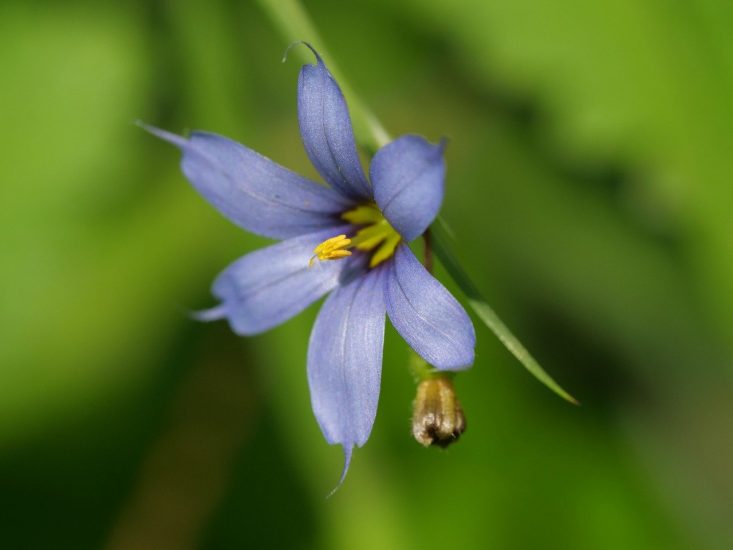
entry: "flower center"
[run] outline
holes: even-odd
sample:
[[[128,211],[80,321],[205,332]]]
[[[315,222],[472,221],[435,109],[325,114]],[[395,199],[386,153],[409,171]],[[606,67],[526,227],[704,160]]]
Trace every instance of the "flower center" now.
[[[314,256],[310,259],[309,266],[317,258],[321,260],[334,260],[349,256],[353,254],[347,249],[355,248],[365,252],[373,252],[368,266],[372,268],[391,258],[401,240],[401,235],[390,225],[376,205],[369,204],[359,206],[343,214],[341,218],[355,225],[364,226],[350,238],[345,235],[339,235],[325,240],[314,249]]]

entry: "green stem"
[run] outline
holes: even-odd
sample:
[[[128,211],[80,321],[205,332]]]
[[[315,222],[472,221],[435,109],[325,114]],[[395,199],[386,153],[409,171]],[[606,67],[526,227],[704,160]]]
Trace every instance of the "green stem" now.
[[[427,271],[431,274],[433,274],[433,260],[432,243],[432,239],[430,229],[429,227],[422,235],[424,244],[424,258],[423,263]]]
[[[438,371],[428,363],[412,349],[410,349],[410,356],[408,366],[416,384],[426,380],[442,377],[452,377],[453,373]]]

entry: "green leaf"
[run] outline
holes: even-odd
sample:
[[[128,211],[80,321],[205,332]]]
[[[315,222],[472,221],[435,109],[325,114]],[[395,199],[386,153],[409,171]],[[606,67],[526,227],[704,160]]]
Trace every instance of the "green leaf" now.
[[[484,323],[531,374],[552,391],[572,404],[580,405],[578,401],[566,391],[547,373],[503,322],[482,296],[479,290],[470,279],[448,247],[446,242],[449,237],[443,226],[444,222],[440,219],[431,228],[432,246],[433,250],[451,276],[467,297],[470,306]]]

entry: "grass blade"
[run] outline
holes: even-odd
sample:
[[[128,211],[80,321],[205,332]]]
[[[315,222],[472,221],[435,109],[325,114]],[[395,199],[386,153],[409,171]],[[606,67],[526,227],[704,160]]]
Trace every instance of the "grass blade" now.
[[[579,405],[578,401],[566,391],[547,373],[503,322],[482,296],[478,289],[470,279],[447,245],[448,237],[440,220],[431,227],[432,247],[434,252],[450,275],[466,296],[469,305],[483,322],[530,373],[539,381],[556,394],[572,404]]]

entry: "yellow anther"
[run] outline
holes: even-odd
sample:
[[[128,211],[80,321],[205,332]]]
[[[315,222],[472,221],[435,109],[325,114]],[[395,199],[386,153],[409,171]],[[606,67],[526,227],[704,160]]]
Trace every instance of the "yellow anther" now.
[[[314,250],[314,254],[309,261],[310,267],[316,259],[323,260],[335,260],[353,255],[349,249],[354,249],[371,254],[369,268],[375,267],[392,257],[402,238],[398,232],[393,228],[375,204],[359,205],[341,215],[342,219],[356,226],[361,226],[353,237],[349,238],[344,234],[327,239],[318,245]]]
[[[344,234],[342,234],[328,239],[319,244],[314,250],[314,254],[309,261],[309,267],[311,266],[316,258],[320,260],[334,260],[349,256],[353,253],[346,249],[349,248],[352,241]]]

